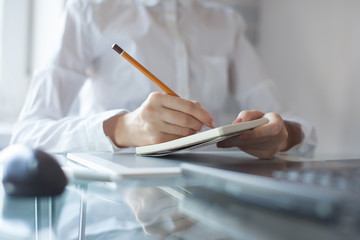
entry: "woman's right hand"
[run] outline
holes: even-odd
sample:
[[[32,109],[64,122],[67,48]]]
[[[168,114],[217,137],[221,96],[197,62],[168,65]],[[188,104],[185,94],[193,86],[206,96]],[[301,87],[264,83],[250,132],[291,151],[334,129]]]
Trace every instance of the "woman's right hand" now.
[[[133,147],[160,143],[176,139],[182,137],[194,134],[202,129],[204,125],[214,128],[214,121],[210,114],[196,101],[191,101],[163,93],[157,92],[151,93],[142,105],[134,111],[112,117],[104,122],[104,131],[106,135],[110,137],[114,144],[120,147]]]

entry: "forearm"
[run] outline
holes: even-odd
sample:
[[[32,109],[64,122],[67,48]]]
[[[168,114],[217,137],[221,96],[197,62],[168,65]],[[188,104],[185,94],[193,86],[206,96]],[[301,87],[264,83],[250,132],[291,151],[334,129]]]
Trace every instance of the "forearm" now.
[[[74,151],[112,151],[112,146],[105,135],[102,126],[104,120],[120,111],[116,110],[117,111],[110,111],[95,115],[86,118],[75,116],[62,118],[58,120],[54,120],[46,118],[32,119],[23,119],[15,124],[12,137],[11,143],[18,143],[25,144],[30,147],[42,149],[52,153],[60,153]]]

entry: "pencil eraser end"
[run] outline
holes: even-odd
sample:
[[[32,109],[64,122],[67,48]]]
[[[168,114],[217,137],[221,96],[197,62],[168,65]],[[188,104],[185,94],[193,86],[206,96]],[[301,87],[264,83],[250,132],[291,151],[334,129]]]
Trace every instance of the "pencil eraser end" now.
[[[120,54],[124,53],[123,52],[123,49],[116,44],[113,44],[112,48],[117,52]]]

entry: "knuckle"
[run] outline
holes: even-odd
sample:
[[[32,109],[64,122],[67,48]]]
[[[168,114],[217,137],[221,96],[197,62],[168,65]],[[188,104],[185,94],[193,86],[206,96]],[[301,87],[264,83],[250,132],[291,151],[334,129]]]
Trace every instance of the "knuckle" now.
[[[257,110],[252,109],[250,110],[244,110],[239,113],[238,117],[240,117],[244,119],[245,120],[250,120],[261,117],[265,114]]]
[[[269,132],[271,136],[275,136],[280,134],[278,133],[280,133],[282,128],[281,124],[271,124],[271,126],[269,126]]]
[[[273,112],[271,113],[275,115],[274,116],[280,119],[282,119],[281,115],[278,113]]]
[[[201,105],[200,102],[196,101],[192,101],[195,107],[199,107],[200,109]]]
[[[191,113],[192,112],[197,108],[196,103],[192,102],[193,101],[189,101],[185,103],[184,106],[187,111],[187,112]]]
[[[239,118],[241,116],[246,116],[249,112],[249,110],[243,110],[238,114]]]
[[[259,111],[254,109],[251,109],[246,112],[250,114],[261,113]]]
[[[162,97],[162,93],[158,92],[153,92],[149,94],[148,99],[151,103],[153,101],[157,101]]]
[[[274,112],[270,112],[266,114],[270,118],[274,121],[277,122],[283,122],[283,120],[280,114]]]

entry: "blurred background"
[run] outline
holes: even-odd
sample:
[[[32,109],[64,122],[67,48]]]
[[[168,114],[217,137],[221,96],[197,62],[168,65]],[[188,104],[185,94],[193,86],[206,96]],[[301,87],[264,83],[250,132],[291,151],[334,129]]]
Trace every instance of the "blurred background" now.
[[[249,38],[256,48],[270,77],[279,85],[281,96],[299,116],[305,118],[316,127],[318,138],[318,145],[316,152],[320,154],[341,154],[354,155],[360,153],[360,130],[359,126],[360,114],[359,110],[360,96],[360,0],[218,0],[235,8],[240,11],[246,20],[248,28],[247,33]],[[46,50],[52,41],[51,37],[57,28],[66,0],[0,0],[0,149],[7,145],[10,137],[12,125],[16,119],[22,106],[31,77],[35,69],[39,68],[46,59]]]

